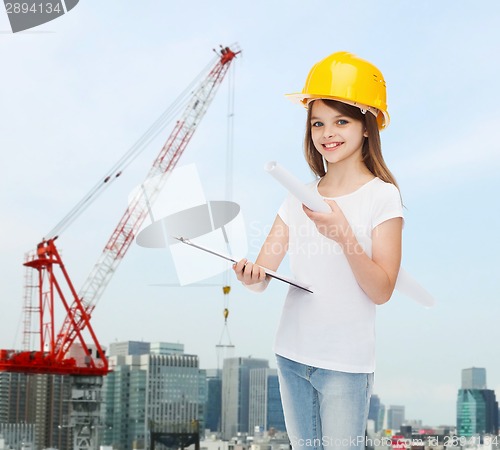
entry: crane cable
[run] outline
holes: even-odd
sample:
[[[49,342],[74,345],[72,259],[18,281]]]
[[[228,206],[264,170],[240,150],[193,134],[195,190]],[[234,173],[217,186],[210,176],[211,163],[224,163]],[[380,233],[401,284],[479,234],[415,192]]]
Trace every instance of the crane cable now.
[[[234,65],[229,68],[228,79],[227,129],[226,154],[226,176],[225,197],[228,202],[232,201],[233,193],[233,161],[234,139],[234,115],[235,93],[235,86]],[[227,348],[234,348],[229,333],[227,321],[229,314],[229,294],[231,289],[230,282],[230,270],[226,270],[223,274],[223,295],[224,303],[223,314],[224,320],[223,329],[217,347],[218,349]],[[223,232],[229,254],[232,254],[231,246],[226,233]],[[225,336],[227,339],[227,344],[222,343]]]
[[[44,238],[49,239],[54,238],[59,235],[75,221],[117,178],[121,176],[123,172],[147,147],[164,129],[165,127],[175,119],[186,106],[190,99],[190,95],[194,87],[206,74],[214,64],[219,57],[215,56],[209,63],[193,80],[149,128],[129,149],[98,182],[70,211]]]
[[[228,79],[228,102],[227,109],[228,107],[227,122],[227,137],[226,146],[227,150],[226,155],[226,186],[225,193],[226,201],[233,201],[233,184],[234,162],[234,115],[235,93],[235,75],[234,77],[235,66],[233,65],[229,68]],[[229,272],[225,271],[225,281],[227,285],[230,279]],[[227,241],[228,249],[231,255],[232,254],[229,241]]]

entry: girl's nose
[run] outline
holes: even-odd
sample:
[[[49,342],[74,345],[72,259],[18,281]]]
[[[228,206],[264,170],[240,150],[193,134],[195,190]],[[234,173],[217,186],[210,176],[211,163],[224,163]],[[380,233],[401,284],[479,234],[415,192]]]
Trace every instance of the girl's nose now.
[[[333,128],[325,126],[324,131],[323,133],[325,138],[329,138],[333,137],[335,133],[333,129]]]

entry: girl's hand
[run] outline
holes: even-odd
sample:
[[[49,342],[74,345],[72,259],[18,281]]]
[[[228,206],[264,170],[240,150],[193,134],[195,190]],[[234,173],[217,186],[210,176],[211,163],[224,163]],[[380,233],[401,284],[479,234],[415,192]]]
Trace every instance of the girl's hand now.
[[[315,212],[303,205],[303,209],[306,215],[314,222],[319,233],[330,239],[334,240],[340,244],[344,244],[346,240],[350,237],[351,229],[349,224],[342,211],[335,201],[331,200],[324,200],[333,210],[329,213],[321,213]]]
[[[266,279],[266,275],[265,270],[261,267],[251,262],[246,259],[242,259],[237,263],[233,264],[233,269],[236,275],[237,279],[241,282],[246,285],[251,285],[259,283]]]
[[[325,200],[332,209],[332,213],[315,213],[303,205],[304,212],[315,224],[319,232],[328,238],[333,239],[341,246],[356,279],[360,287],[375,304],[383,304],[389,300],[393,292],[400,266],[401,256],[401,246],[402,218],[396,217],[388,220],[378,225],[372,232],[372,257],[368,256],[357,240],[353,231],[339,206],[332,200]]]

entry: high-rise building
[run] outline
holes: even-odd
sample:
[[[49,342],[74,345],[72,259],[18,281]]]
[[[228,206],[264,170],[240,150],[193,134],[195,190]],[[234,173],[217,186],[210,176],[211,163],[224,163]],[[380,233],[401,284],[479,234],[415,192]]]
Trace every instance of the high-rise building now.
[[[267,382],[267,399],[266,397],[267,405],[267,421],[266,428],[267,430],[286,431],[283,407],[282,404],[278,376],[276,370],[273,373],[268,375]]]
[[[485,410],[485,404],[484,399],[480,390],[466,389],[461,389],[458,391],[457,406],[457,434],[460,436],[470,436],[485,432],[486,426],[485,421],[486,417]]]
[[[486,389],[460,389],[458,392],[457,405],[457,435],[467,437],[479,434],[498,434],[498,404],[496,400],[494,391]]]
[[[385,408],[383,404],[382,405],[380,399],[377,394],[372,394],[370,401],[368,419],[373,421],[374,425],[374,431],[377,432],[383,428],[383,424],[385,412]]]
[[[458,390],[457,403],[457,434],[460,436],[471,436],[479,434],[498,434],[499,424],[499,419],[498,404],[493,390],[487,389],[486,380],[486,370],[483,368],[474,368],[462,369],[462,388]]]
[[[462,369],[462,389],[487,389],[486,376],[486,368],[481,368],[471,367],[473,368]]]
[[[30,393],[29,384],[29,378],[27,374],[19,373],[0,372],[0,423],[4,424],[9,423],[27,423],[29,420],[29,403],[28,398]]]
[[[33,439],[32,445],[36,448],[57,448],[61,450],[72,449],[71,424],[69,420],[72,382],[71,377],[66,375],[34,374],[0,372],[0,423],[4,429],[9,429],[14,437],[16,430],[27,429]]]
[[[280,394],[278,377],[276,369],[260,368],[250,369],[249,392],[249,424],[248,429],[251,434],[256,429],[264,431],[272,429],[279,431],[285,431],[284,417]]]
[[[153,343],[148,346],[123,345],[114,347],[113,351],[118,351],[120,355],[111,355],[109,358],[113,371],[106,377],[103,389],[105,404],[105,428],[103,443],[118,449],[149,448],[149,441],[147,437],[150,431],[181,432],[191,427],[193,423],[199,423],[199,430],[204,428],[204,415],[206,380],[205,370],[200,370],[198,356],[184,354],[182,344]],[[124,348],[136,354],[123,355]]]
[[[250,369],[269,368],[268,360],[237,357],[225,359],[223,364],[222,385],[222,435],[223,439],[229,440],[239,432],[249,433],[249,407]]]
[[[380,405],[379,420],[377,426],[378,430],[382,430],[386,425],[386,418],[387,420],[386,413],[386,409],[385,405],[381,403]]]
[[[35,436],[36,428],[34,424],[20,423],[0,423],[0,449],[19,450],[27,450],[30,448],[34,448]]]
[[[405,407],[400,405],[390,405],[387,411],[387,428],[394,430],[399,430],[405,419]]]
[[[109,349],[108,356],[117,356],[140,355],[149,353],[151,344],[149,342],[137,341],[126,341],[122,342],[114,342],[109,345]]]
[[[206,377],[207,383],[206,387],[207,397],[205,408],[205,428],[213,432],[220,432],[221,430],[222,395],[222,369],[210,369],[206,371]]]
[[[494,390],[484,389],[482,391],[485,402],[485,414],[486,412],[485,425],[486,433],[498,435],[499,427],[499,407]]]

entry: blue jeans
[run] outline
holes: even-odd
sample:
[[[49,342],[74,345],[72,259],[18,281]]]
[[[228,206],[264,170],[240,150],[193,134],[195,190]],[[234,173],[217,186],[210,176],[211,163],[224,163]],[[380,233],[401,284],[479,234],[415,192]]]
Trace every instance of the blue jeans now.
[[[373,373],[349,373],[317,368],[302,364],[277,355],[277,363],[281,395],[287,431],[293,450],[321,450],[352,449],[361,450],[365,448],[365,437],[366,425],[373,382]]]

